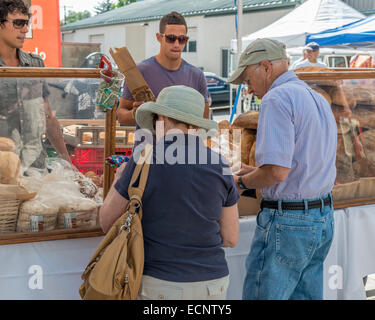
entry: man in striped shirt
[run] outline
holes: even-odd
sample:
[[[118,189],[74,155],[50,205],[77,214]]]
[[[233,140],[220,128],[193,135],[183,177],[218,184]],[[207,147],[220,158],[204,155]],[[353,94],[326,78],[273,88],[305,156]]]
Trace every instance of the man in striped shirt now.
[[[262,99],[257,135],[256,158],[257,168],[244,166],[235,177],[239,189],[261,189],[263,198],[260,212],[257,217],[257,228],[246,263],[247,273],[243,290],[243,299],[323,299],[323,263],[331,245],[333,234],[333,211],[331,191],[336,177],[336,166],[337,127],[329,103],[295,75],[292,71],[288,71],[287,57],[284,44],[270,39],[258,39],[247,47],[241,56],[238,68],[229,81],[236,84],[247,83],[250,92]]]

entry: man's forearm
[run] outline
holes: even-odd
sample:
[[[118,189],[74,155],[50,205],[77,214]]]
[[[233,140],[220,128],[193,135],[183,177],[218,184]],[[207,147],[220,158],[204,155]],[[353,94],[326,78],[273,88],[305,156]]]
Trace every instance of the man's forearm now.
[[[56,150],[59,154],[61,158],[65,160],[70,162],[70,158],[65,144],[61,130],[60,124],[58,120],[51,110],[48,100],[45,100],[46,127],[46,133],[47,137],[52,145]]]
[[[132,114],[131,110],[128,110],[124,108],[119,108],[117,111],[117,115],[119,123],[122,125],[134,125],[136,122],[132,115]]]
[[[280,183],[285,180],[290,170],[289,168],[285,168],[281,167],[275,168],[275,166],[270,165],[266,165],[259,168],[257,168],[253,171],[243,176],[242,175],[242,180],[245,186],[250,189],[258,189],[267,188],[275,185]]]

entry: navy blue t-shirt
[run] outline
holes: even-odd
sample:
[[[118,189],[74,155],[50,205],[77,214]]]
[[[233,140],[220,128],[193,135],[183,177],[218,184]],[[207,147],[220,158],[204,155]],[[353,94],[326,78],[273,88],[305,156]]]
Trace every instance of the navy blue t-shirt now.
[[[153,161],[150,167],[149,176],[142,199],[143,205],[143,214],[142,223],[144,239],[145,257],[144,274],[163,280],[177,282],[191,282],[212,280],[228,275],[228,269],[223,249],[219,223],[222,213],[222,207],[234,206],[240,198],[229,168],[225,159],[205,146],[198,136],[180,134],[175,136],[169,135],[159,140],[153,151]],[[127,190],[136,164],[132,156],[121,177],[115,185],[116,190],[124,197],[129,200]],[[173,159],[179,162],[173,164]]]

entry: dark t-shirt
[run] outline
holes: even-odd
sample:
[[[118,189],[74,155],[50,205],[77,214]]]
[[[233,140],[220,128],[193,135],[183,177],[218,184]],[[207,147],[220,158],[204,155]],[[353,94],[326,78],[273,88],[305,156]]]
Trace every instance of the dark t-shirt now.
[[[212,280],[229,275],[220,234],[220,227],[218,222],[222,214],[222,207],[227,207],[235,205],[239,198],[230,169],[225,159],[205,146],[199,137],[180,134],[178,139],[168,142],[171,136],[161,139],[154,148],[153,161],[150,167],[149,175],[143,198],[143,213],[142,224],[144,236],[145,256],[144,274],[163,280],[178,282],[191,282]],[[132,156],[122,175],[114,187],[124,198],[129,199],[127,190],[136,164]],[[178,164],[171,163],[178,149]],[[165,164],[159,164],[164,157]],[[165,150],[160,152],[156,150]]]

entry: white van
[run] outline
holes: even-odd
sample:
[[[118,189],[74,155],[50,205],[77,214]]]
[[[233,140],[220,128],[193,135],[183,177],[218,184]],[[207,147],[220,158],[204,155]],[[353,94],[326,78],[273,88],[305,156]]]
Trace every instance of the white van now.
[[[320,53],[318,59],[319,62],[325,63],[328,67],[333,68],[350,68],[350,59],[356,54],[363,54],[368,55],[368,54],[372,55],[374,60],[375,55],[375,51],[371,51],[349,50],[344,49],[324,48],[320,48]],[[287,53],[290,57],[290,65],[293,65],[293,63],[302,57],[303,47],[299,47],[295,48],[291,48],[287,49]]]

